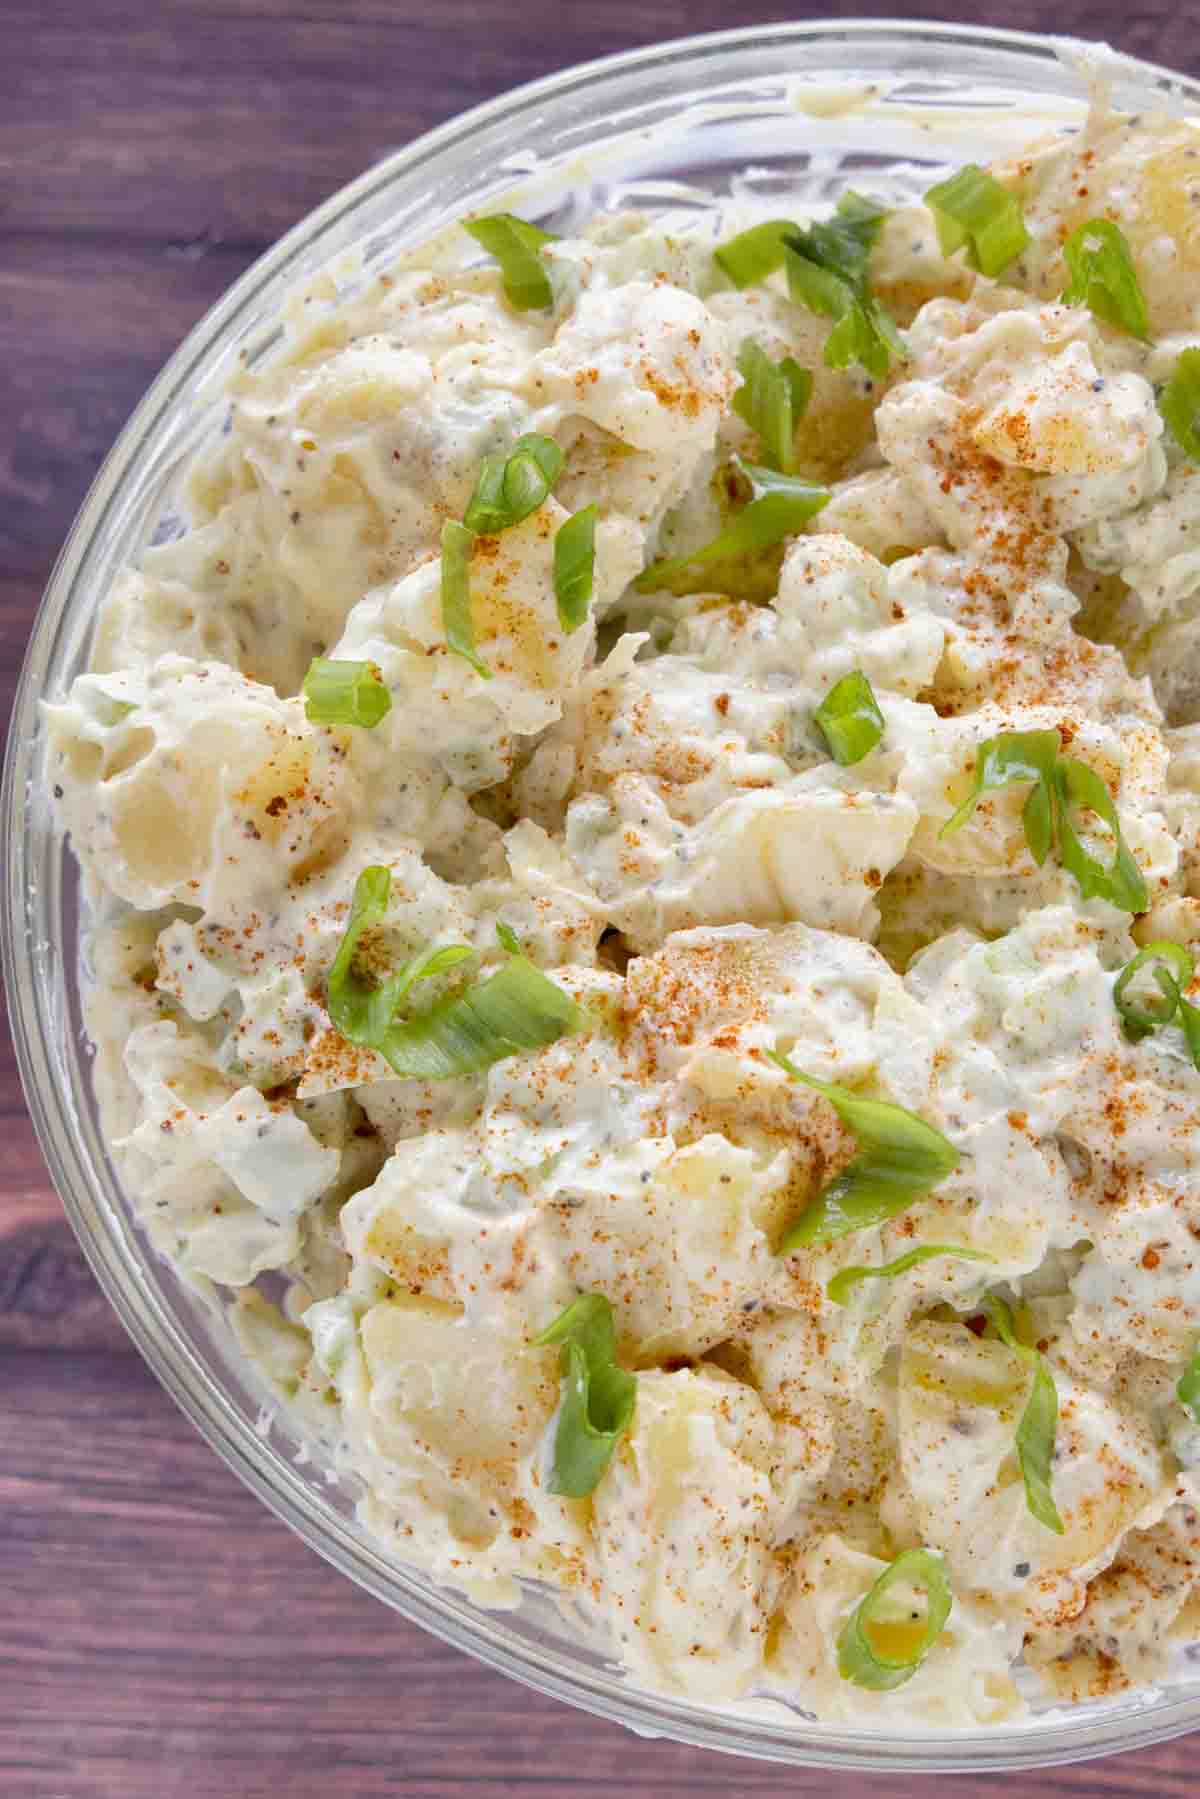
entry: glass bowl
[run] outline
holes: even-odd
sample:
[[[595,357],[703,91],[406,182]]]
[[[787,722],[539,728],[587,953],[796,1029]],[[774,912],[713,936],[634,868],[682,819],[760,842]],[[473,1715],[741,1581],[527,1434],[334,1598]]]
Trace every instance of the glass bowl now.
[[[99,1127],[81,1010],[78,873],[52,825],[38,773],[38,697],[59,695],[85,663],[97,596],[163,525],[182,464],[221,427],[224,381],[239,360],[257,364],[276,346],[278,309],[288,290],[330,264],[349,287],[469,209],[502,202],[540,218],[622,197],[688,205],[750,164],[761,190],[802,180],[815,198],[854,180],[914,185],[931,164],[989,159],[1046,130],[1077,124],[1085,105],[1078,45],[1020,34],[931,25],[811,22],[696,37],[573,69],[475,109],[385,160],[314,212],[243,276],[189,336],[142,401],[99,474],[54,571],[33,631],[10,727],[3,791],[7,859],[3,948],[12,1024],[30,1109],[57,1189],[97,1277],[156,1375],[236,1473],[322,1556],[407,1617],[514,1678],[646,1734],[796,1765],[902,1771],[1031,1767],[1144,1746],[1200,1725],[1200,1672],[1175,1684],[987,1730],[936,1733],[826,1726],[774,1703],[712,1708],[639,1690],[535,1592],[513,1613],[488,1613],[388,1558],[354,1519],[355,1494],[292,1438],[225,1330],[150,1250],[135,1224]],[[1155,66],[1102,55],[1119,106],[1200,111],[1200,87]]]

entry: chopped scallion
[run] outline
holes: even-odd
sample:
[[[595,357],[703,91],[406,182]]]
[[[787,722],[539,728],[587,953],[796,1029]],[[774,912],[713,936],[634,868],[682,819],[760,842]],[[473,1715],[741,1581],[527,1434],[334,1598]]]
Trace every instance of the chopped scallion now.
[[[1200,1008],[1183,997],[1195,974],[1193,956],[1181,945],[1168,940],[1157,940],[1139,951],[1120,972],[1114,984],[1113,999],[1127,1038],[1135,1043],[1156,1031],[1175,1022],[1180,1025],[1193,1065],[1200,1069]],[[1143,999],[1126,997],[1131,984],[1142,969],[1149,969],[1159,990],[1159,996],[1151,993]]]
[[[505,296],[516,311],[546,308],[553,304],[553,291],[545,265],[540,253],[542,246],[555,240],[555,235],[509,213],[501,213],[465,222],[465,228],[500,265]]]
[[[968,163],[953,176],[926,191],[925,202],[932,212],[943,256],[949,257],[964,247],[969,265],[989,277],[995,277],[1028,246],[1029,236],[1018,199],[981,166]]]
[[[407,961],[397,973],[378,983],[364,982],[355,969],[355,959],[363,933],[383,923],[390,895],[391,877],[387,867],[373,864],[362,870],[357,879],[346,929],[327,978],[327,1004],[331,1021],[341,1036],[357,1044],[379,1048],[403,997],[416,981],[435,976],[471,957],[474,952],[466,945],[449,945],[419,953]]]
[[[764,462],[786,473],[792,472],[795,460],[794,438],[796,426],[806,409],[812,390],[812,375],[791,357],[785,357],[776,365],[753,339],[743,341],[735,361],[744,381],[733,397],[732,408],[759,436]]]
[[[877,747],[882,738],[885,722],[868,679],[861,671],[854,670],[836,682],[815,711],[814,718],[829,747],[830,753],[836,763],[843,766],[856,764]]]
[[[1149,338],[1149,319],[1145,298],[1137,275],[1128,242],[1119,227],[1108,219],[1093,219],[1075,228],[1062,247],[1070,280],[1061,298],[1065,304],[1087,307],[1106,322],[1144,341]]]
[[[373,662],[315,658],[311,662],[302,686],[308,722],[323,725],[358,726],[369,729],[378,725],[391,709],[391,696],[378,667]]]
[[[1057,1432],[1057,1391],[1053,1377],[1042,1355],[1036,1348],[1020,1343],[1016,1336],[1011,1312],[1006,1303],[996,1295],[986,1295],[983,1301],[983,1308],[1004,1344],[1023,1359],[1033,1370],[1033,1383],[1017,1429],[1015,1441],[1018,1460],[1025,1486],[1027,1507],[1033,1517],[1056,1534],[1062,1535],[1065,1529],[1052,1495],[1051,1472]]]
[[[1048,782],[1061,748],[1061,741],[1057,730],[1006,733],[982,741],[976,750],[973,790],[942,827],[940,835],[944,837],[958,831],[971,817],[984,794],[1014,783],[1033,782],[1035,791]],[[1031,830],[1028,815],[1025,821],[1030,850],[1039,865],[1044,861],[1051,844],[1039,814]]]
[[[585,623],[594,587],[596,504],[590,504],[571,515],[557,531],[554,541],[554,586],[559,621],[565,631],[572,632]]]
[[[1200,1071],[1200,1007],[1180,998],[1178,1015],[1188,1049],[1195,1067]]]
[[[1133,1043],[1171,1023],[1178,1011],[1180,999],[1194,976],[1193,958],[1182,945],[1161,939],[1141,949],[1121,970],[1113,987],[1114,1005],[1121,1018],[1125,1034]],[[1157,995],[1151,993],[1143,1000],[1125,997],[1130,984],[1142,969],[1149,969],[1159,990]]]
[[[802,1246],[826,1245],[849,1233],[885,1222],[905,1210],[956,1170],[960,1153],[946,1138],[915,1114],[889,1102],[867,1098],[836,1084],[825,1082],[803,1073],[784,1055],[770,1051],[771,1058],[790,1078],[811,1087],[833,1106],[842,1122],[858,1139],[858,1153],[789,1227],[777,1251],[783,1256]]]
[[[913,1676],[938,1639],[951,1613],[953,1598],[943,1559],[924,1548],[905,1550],[881,1574],[847,1620],[838,1638],[838,1666],[841,1677],[869,1690],[888,1691],[900,1687]],[[924,1621],[914,1611],[914,1595],[924,1599]]]
[[[380,1052],[399,1076],[439,1080],[479,1071],[512,1054],[541,1048],[580,1027],[581,1013],[575,1002],[526,958],[509,926],[496,927],[508,960],[495,974],[404,1021],[395,1018],[400,1003],[415,982],[443,973],[475,954],[467,945],[449,945],[416,954],[393,975],[375,984],[362,979],[354,966],[363,933],[382,922],[388,904],[391,877],[385,866],[371,865],[358,876],[348,923],[327,979],[327,1003],[331,1021],[342,1037]]]
[[[824,348],[824,361],[830,368],[843,368],[858,362],[878,379],[886,376],[892,356],[903,357],[906,351],[892,319],[870,292],[866,277],[870,251],[886,214],[883,209],[853,192],[843,195],[832,218],[784,238],[789,289],[793,298],[813,311],[836,321]]]
[[[827,1282],[827,1297],[834,1303],[841,1305],[848,1303],[851,1292],[858,1283],[868,1279],[889,1279],[894,1278],[931,1259],[947,1256],[970,1261],[992,1262],[994,1258],[987,1253],[962,1246],[936,1244],[919,1246],[882,1265],[851,1265],[841,1270]]]
[[[513,1054],[538,1050],[580,1028],[583,1018],[577,1003],[512,946],[516,938],[500,936],[510,958],[497,972],[458,995],[450,996],[426,1012],[391,1026],[376,1046],[399,1076],[440,1081],[480,1071]]]
[[[1200,348],[1188,348],[1181,352],[1171,376],[1166,383],[1159,398],[1159,406],[1163,419],[1179,447],[1194,461],[1200,461]]]
[[[470,561],[477,535],[466,526],[455,521],[448,521],[443,525],[441,541],[441,597],[443,628],[448,648],[466,660],[481,678],[491,679],[492,672],[476,650],[470,595]]]
[[[729,278],[739,288],[762,282],[785,262],[784,238],[800,229],[794,221],[779,219],[761,223],[742,232],[715,250],[715,260]]]
[[[1059,854],[1064,867],[1076,878],[1083,899],[1101,897],[1125,912],[1138,913],[1146,910],[1149,902],[1144,880],[1122,836],[1116,809],[1107,785],[1090,767],[1075,758],[1061,758],[1055,768],[1054,806],[1059,836]],[[1085,849],[1075,827],[1074,814],[1081,809],[1091,811],[1109,831],[1113,847],[1113,859],[1107,866]]]
[[[531,433],[518,438],[508,455],[490,454],[485,457],[463,520],[465,527],[479,535],[494,534],[510,528],[529,516],[544,503],[563,468],[563,452],[554,440],[541,434]]]
[[[1176,1387],[1176,1394],[1180,1402],[1189,1413],[1194,1423],[1200,1426],[1200,1345],[1194,1351]]]
[[[1106,784],[1090,767],[1074,758],[1061,757],[1057,731],[1008,732],[981,742],[976,752],[973,790],[942,827],[941,837],[953,833],[967,822],[984,794],[1021,781],[1034,783],[1021,813],[1027,844],[1034,860],[1040,867],[1057,841],[1061,864],[1076,878],[1083,899],[1100,897],[1122,910],[1136,913],[1145,910],[1149,900],[1143,879],[1121,833],[1116,809]],[[1084,848],[1074,820],[1080,810],[1093,812],[1108,832],[1113,846],[1112,860],[1107,865]]]
[[[549,1491],[578,1499],[592,1493],[608,1465],[616,1444],[632,1423],[636,1397],[636,1378],[616,1363],[614,1326],[610,1301],[598,1292],[580,1295],[535,1341],[540,1345],[561,1344],[562,1386]]]
[[[772,546],[798,532],[831,498],[828,490],[757,465],[746,464],[734,456],[733,465],[751,485],[753,498],[718,537],[690,554],[652,563],[634,582],[637,592],[652,592],[696,566],[738,558]]]

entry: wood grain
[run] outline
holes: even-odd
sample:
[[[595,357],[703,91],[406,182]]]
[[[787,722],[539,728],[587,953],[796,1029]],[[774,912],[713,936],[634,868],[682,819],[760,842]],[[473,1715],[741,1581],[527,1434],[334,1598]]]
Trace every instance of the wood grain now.
[[[637,1738],[512,1685],[400,1621],[327,1568],[244,1491],[174,1409],[130,1348],[70,1236],[32,1140],[6,1035],[0,1048],[0,1791],[8,1799],[311,1799],[582,1793],[601,1799],[674,1794],[914,1799],[929,1783],[795,1774]],[[4,0],[0,7],[0,687],[7,705],[39,594],[70,521],[105,451],[164,357],[250,260],[307,210],[386,151],[471,104],[571,62],[673,35],[743,22],[742,10],[710,0],[597,0],[588,7],[529,0],[186,0]],[[960,10],[973,21],[1106,37],[1128,50],[1196,72],[1200,56],[1187,8],[1160,0],[1120,6],[1113,0],[1014,1]],[[1026,1799],[1085,1794],[1174,1798],[1194,1791],[1194,1744],[1006,1781]],[[955,9],[884,5],[822,7],[824,15],[945,17]],[[794,5],[758,5],[762,20],[803,16]],[[957,1799],[969,1785],[950,1779],[936,1790]]]

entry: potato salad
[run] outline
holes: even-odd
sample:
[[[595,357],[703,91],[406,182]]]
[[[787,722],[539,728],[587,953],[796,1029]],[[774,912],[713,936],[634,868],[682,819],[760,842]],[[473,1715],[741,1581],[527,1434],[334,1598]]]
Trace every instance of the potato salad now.
[[[508,211],[470,218],[372,280],[325,277],[294,298],[278,350],[234,379],[225,430],[187,475],[185,513],[99,601],[89,670],[46,708],[46,779],[84,875],[94,1076],[124,1182],[156,1250],[218,1306],[294,1429],[335,1463],[389,1552],[486,1606],[513,1607],[533,1582],[644,1687],[718,1705],[772,1698],[821,1720],[909,1729],[987,1725],[1165,1680],[1200,1626],[1200,127],[1095,104],[1085,128],[1036,143],[1009,164],[931,172],[923,198],[850,189],[824,211],[739,197],[687,212],[610,211],[554,232]]]

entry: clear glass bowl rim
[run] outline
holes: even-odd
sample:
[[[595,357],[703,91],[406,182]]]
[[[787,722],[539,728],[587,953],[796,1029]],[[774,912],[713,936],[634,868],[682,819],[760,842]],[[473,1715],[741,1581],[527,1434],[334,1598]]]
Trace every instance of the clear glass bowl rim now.
[[[469,110],[390,155],[316,208],[248,269],[191,331],[141,400],[106,459],[81,508],[51,575],[34,624],[14,703],[0,795],[7,845],[0,941],[11,1025],[26,1099],[52,1179],[93,1272],[146,1362],[198,1430],[246,1485],[324,1559],[411,1621],[522,1683],[649,1736],[802,1767],[904,1772],[1032,1768],[1145,1747],[1200,1727],[1200,1697],[1158,1696],[1114,1719],[1056,1715],[1016,1729],[932,1732],[916,1737],[822,1725],[782,1725],[673,1700],[627,1686],[616,1674],[595,1676],[554,1655],[509,1640],[453,1595],[404,1574],[345,1519],[323,1506],[295,1468],[234,1409],[144,1278],[127,1236],[116,1231],[95,1169],[74,1134],[68,1103],[55,1082],[55,1063],[63,1054],[63,1021],[45,975],[38,979],[39,953],[61,912],[59,863],[44,842],[33,842],[28,796],[36,768],[37,702],[59,642],[81,597],[76,586],[89,549],[132,473],[152,455],[155,433],[200,369],[211,370],[228,327],[267,289],[286,285],[303,254],[402,173],[448,156],[486,128],[583,89],[602,88],[636,72],[702,64],[731,52],[828,46],[990,52],[1048,65],[1071,40],[998,29],[885,19],[808,21],[703,34],[578,64]],[[1200,105],[1200,84],[1156,65],[1122,55],[1113,67],[1143,88]]]

